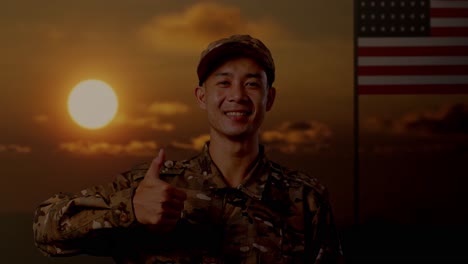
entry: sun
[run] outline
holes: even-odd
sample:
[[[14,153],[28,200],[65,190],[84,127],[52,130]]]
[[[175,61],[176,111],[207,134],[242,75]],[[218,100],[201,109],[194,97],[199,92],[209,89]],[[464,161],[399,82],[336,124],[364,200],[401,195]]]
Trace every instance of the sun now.
[[[111,86],[104,82],[99,80],[86,80],[77,84],[72,90],[68,99],[68,111],[73,120],[79,125],[88,129],[98,129],[105,126],[111,122],[117,112],[118,106],[118,100],[116,95]]]

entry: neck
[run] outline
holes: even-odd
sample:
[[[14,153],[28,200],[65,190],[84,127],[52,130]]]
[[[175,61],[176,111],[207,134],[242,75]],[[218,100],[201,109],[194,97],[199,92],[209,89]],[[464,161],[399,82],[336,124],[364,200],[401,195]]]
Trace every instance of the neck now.
[[[213,161],[218,167],[227,183],[232,187],[237,187],[247,175],[253,166],[255,161],[259,154],[259,142],[258,135],[247,140],[240,140],[238,141],[223,137],[218,137],[215,133],[211,133],[209,152]]]

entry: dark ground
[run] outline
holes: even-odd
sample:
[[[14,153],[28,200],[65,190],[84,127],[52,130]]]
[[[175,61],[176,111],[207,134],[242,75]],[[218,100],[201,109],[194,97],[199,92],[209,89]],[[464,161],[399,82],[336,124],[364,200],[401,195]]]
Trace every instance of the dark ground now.
[[[379,263],[383,262],[396,263],[430,262],[434,263],[461,262],[468,263],[468,252],[467,248],[468,226],[464,225],[456,226],[423,226],[399,225],[381,221],[365,222],[358,228],[341,228],[340,232],[343,239],[343,245],[346,258],[348,263]],[[80,263],[99,264],[109,264],[114,262],[109,258],[84,256],[61,258],[51,258],[43,257],[35,247],[32,240],[32,219],[30,214],[2,214],[0,222],[2,240],[0,244],[0,254],[4,257],[2,263],[63,263],[76,264]]]

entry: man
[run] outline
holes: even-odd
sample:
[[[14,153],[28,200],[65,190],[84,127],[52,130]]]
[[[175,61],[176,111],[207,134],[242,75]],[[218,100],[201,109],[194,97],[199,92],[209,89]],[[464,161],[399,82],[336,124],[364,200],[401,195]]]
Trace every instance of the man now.
[[[301,172],[288,169],[267,159],[259,140],[259,129],[267,112],[272,108],[275,98],[275,89],[272,85],[275,78],[275,67],[270,51],[261,41],[246,35],[236,35],[211,43],[202,54],[197,70],[199,85],[195,90],[195,96],[200,107],[206,111],[210,127],[210,140],[199,155],[187,161],[165,161],[165,153],[162,149],[151,164],[139,166],[121,175],[110,185],[89,188],[76,195],[60,193],[43,202],[36,211],[33,227],[36,246],[47,255],[69,255],[76,254],[111,255],[119,263],[313,263],[336,262],[342,255],[325,189],[315,179]]]

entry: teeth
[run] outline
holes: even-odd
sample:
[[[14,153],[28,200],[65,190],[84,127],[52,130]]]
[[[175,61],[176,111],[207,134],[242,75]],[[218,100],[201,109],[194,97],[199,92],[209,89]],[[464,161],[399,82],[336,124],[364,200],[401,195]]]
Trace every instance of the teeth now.
[[[248,114],[248,112],[226,112],[226,115],[231,116],[247,116]]]

